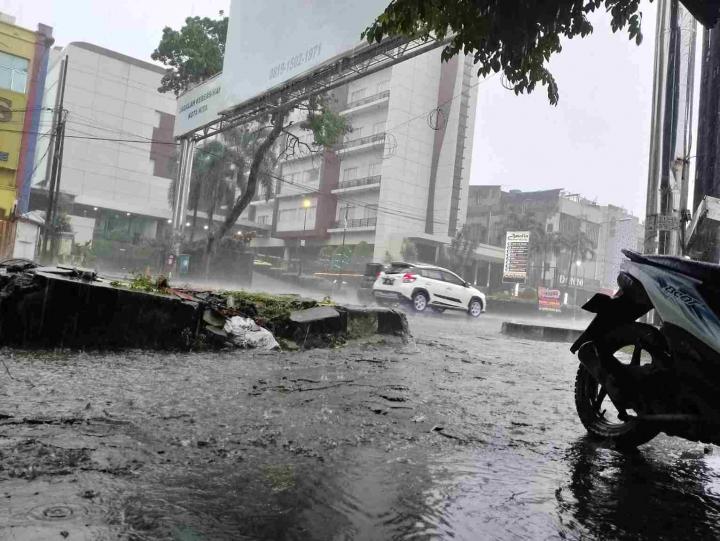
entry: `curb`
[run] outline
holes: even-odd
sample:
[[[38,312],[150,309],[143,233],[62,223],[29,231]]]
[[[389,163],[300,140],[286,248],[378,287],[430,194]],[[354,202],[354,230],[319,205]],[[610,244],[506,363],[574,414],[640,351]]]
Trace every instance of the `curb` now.
[[[508,336],[548,342],[563,342],[570,343],[577,340],[583,331],[576,329],[516,323],[512,322],[503,322],[502,325],[501,333]]]

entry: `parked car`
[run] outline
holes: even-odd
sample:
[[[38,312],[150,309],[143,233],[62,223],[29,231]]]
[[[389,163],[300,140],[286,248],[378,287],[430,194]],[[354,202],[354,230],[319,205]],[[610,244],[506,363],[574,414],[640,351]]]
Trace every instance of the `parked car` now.
[[[384,268],[383,263],[367,263],[365,269],[364,275],[361,277],[357,292],[358,300],[362,303],[369,303],[374,300],[373,291],[373,286],[377,278]]]
[[[476,319],[486,310],[486,300],[485,295],[453,272],[443,268],[435,266],[396,262],[379,274],[373,285],[373,295],[378,303],[398,302],[409,303],[416,312],[423,312],[429,309],[441,313],[447,309],[464,311]]]

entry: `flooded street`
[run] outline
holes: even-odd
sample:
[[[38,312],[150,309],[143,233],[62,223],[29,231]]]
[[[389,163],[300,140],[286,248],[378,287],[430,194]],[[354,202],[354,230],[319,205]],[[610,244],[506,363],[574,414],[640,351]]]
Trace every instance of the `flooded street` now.
[[[573,406],[573,387],[576,365],[566,345],[508,339],[499,334],[501,319],[489,315],[476,322],[457,314],[409,319],[414,341],[367,342],[339,349],[289,353],[156,354],[143,352],[112,354],[1,352],[10,375],[0,368],[0,539],[271,539],[276,540],[477,539],[630,539],[719,538],[720,530],[720,457],[712,447],[660,436],[633,454],[623,454],[586,440]]]

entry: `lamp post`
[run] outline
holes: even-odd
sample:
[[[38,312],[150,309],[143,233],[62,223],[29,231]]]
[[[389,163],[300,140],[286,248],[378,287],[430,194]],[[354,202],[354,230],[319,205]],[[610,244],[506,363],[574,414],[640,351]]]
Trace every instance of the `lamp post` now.
[[[307,216],[308,210],[311,205],[311,200],[308,198],[304,198],[302,204],[304,211],[303,236],[306,230]],[[299,270],[298,274],[302,276],[303,260],[304,251],[303,249],[299,255]],[[300,244],[304,249],[305,245],[305,240],[306,239],[302,238]]]

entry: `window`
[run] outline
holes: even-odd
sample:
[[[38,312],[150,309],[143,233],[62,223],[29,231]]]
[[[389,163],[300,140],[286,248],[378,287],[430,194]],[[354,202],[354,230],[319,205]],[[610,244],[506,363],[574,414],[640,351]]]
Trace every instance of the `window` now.
[[[261,225],[267,225],[269,222],[269,216],[267,215],[257,216],[256,222]]]
[[[440,270],[434,269],[420,269],[420,275],[426,278],[441,281],[443,281],[443,276]]]
[[[444,281],[452,284],[457,285],[464,286],[464,281],[454,274],[447,271],[442,271]]]
[[[386,124],[385,120],[381,122],[375,123],[373,126],[373,135],[385,132]]]
[[[586,223],[586,234],[589,239],[597,246],[599,238],[600,228],[599,224],[590,223]]]
[[[377,205],[368,205],[364,207],[363,212],[363,218],[373,218],[377,217],[378,209]]]
[[[27,85],[29,60],[3,52],[0,52],[0,88],[8,89],[20,93],[25,93]]]
[[[284,209],[279,211],[279,218],[278,220],[281,224],[286,225],[295,222],[297,214],[297,209]]]
[[[368,171],[368,176],[373,177],[371,176],[376,176],[381,174],[382,164],[381,162],[375,162],[377,163],[373,163],[369,164]]]
[[[315,169],[308,170],[304,172],[304,184],[309,185],[317,183],[319,179],[319,168],[313,168]]]
[[[554,228],[554,224],[552,223],[548,223],[546,229],[546,230],[548,233],[552,233]]]
[[[357,178],[358,171],[358,167],[351,167],[343,170],[343,181],[345,181],[352,180]]]
[[[365,98],[366,93],[366,89],[365,88],[361,88],[352,92],[350,95],[350,103],[353,103]]]
[[[389,80],[384,80],[386,81],[382,81],[377,84],[377,92],[378,94],[386,91],[389,89]]]

